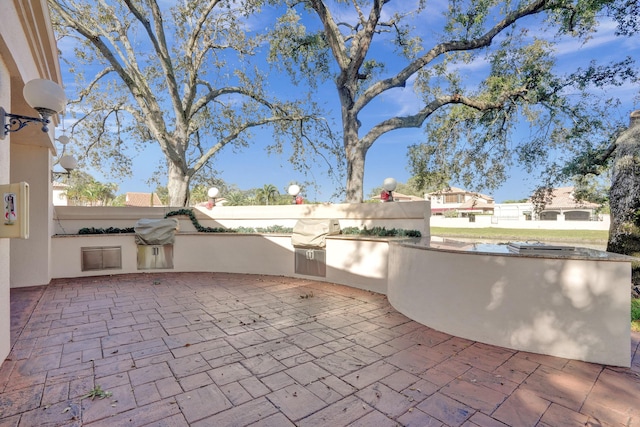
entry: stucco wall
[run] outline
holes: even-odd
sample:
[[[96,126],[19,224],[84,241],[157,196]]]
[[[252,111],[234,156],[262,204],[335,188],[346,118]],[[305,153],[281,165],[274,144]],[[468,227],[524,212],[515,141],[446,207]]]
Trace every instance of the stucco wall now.
[[[200,207],[194,209],[197,219],[203,226],[235,228],[240,227],[266,227],[274,225],[293,227],[300,218],[338,219],[342,228],[355,226],[361,228],[379,226],[418,230],[425,236],[429,236],[429,202],[414,202],[349,204],[319,204],[272,206],[217,206],[210,210]],[[55,206],[53,212],[55,234],[76,234],[80,228],[89,227],[103,228],[112,227],[126,228],[133,227],[140,218],[162,218],[167,213],[181,208],[161,207],[136,208],[130,207],[91,207]],[[185,217],[179,217],[181,230],[187,232],[195,230]]]
[[[230,234],[219,233],[176,234],[174,245],[173,269],[137,270],[137,246],[133,235],[106,235],[60,236],[52,238],[52,278],[64,278],[147,272],[173,271],[178,272],[217,272],[262,274],[295,277],[305,277],[315,280],[347,285],[384,294],[387,288],[387,270],[388,240],[384,239],[373,240],[338,237],[328,237],[326,243],[326,277],[295,274],[294,248],[291,243],[291,235]],[[122,269],[81,271],[81,248],[112,247],[121,247]]]
[[[30,125],[0,141],[0,184],[27,180],[22,177],[28,177],[31,191],[31,207],[37,209],[36,215],[31,218],[30,225],[32,239],[24,241],[16,247],[7,239],[0,239],[0,360],[4,360],[10,348],[9,288],[13,278],[17,278],[16,286],[23,286],[27,283],[43,285],[49,282],[48,264],[50,260],[48,241],[51,231],[50,211],[49,150],[53,149],[54,130],[57,117],[52,117],[49,133],[43,133],[40,126]],[[37,117],[37,112],[27,105],[22,95],[24,84],[32,79],[43,78],[61,83],[61,79],[56,42],[52,29],[46,0],[20,1],[2,1],[2,24],[0,28],[0,105],[9,113]],[[37,277],[32,276],[28,270],[38,270]],[[38,147],[32,151],[21,146]],[[33,159],[28,156],[37,152]],[[24,279],[17,279],[21,275]]]
[[[9,239],[0,238],[0,361],[4,360],[9,353],[10,345],[10,244]],[[10,165],[9,159],[10,151],[9,141],[6,138],[4,141],[0,140],[0,184],[8,184],[10,177],[9,171]],[[0,106],[5,106],[10,104],[10,91],[9,74],[1,55],[0,58]]]
[[[30,233],[28,239],[11,239],[11,287],[23,287],[44,285],[50,282],[49,259],[51,229],[50,212],[51,208],[50,175],[50,157],[48,148],[35,145],[13,144],[11,151],[12,167],[11,182],[29,182],[30,198],[29,223]]]
[[[432,250],[414,245],[391,244],[389,262],[388,297],[391,304],[403,314],[429,327],[457,336],[508,348],[592,362],[623,366],[630,366],[630,323],[629,319],[631,266],[629,261],[622,262],[563,258],[492,255]]]

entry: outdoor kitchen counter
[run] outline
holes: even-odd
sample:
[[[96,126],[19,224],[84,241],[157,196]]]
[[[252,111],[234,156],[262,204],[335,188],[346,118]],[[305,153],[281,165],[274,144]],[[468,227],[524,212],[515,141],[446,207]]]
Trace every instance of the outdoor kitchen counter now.
[[[508,348],[591,362],[629,367],[631,257],[579,248],[571,253],[518,254],[509,252],[506,245],[486,245],[430,239],[417,242],[399,242],[390,244],[387,295],[391,304],[399,311],[419,323],[456,336]]]

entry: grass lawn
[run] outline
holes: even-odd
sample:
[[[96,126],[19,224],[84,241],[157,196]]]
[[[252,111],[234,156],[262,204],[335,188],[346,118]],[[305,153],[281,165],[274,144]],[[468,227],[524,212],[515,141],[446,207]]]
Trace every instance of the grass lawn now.
[[[634,299],[632,300],[631,309],[631,327],[632,331],[640,332],[640,299]]]
[[[537,229],[518,229],[496,228],[460,228],[438,227],[430,227],[431,235],[446,237],[462,237],[511,241],[541,240],[542,241],[568,241],[577,242],[582,241],[596,243],[606,243],[608,238],[608,231],[600,230],[559,230]]]

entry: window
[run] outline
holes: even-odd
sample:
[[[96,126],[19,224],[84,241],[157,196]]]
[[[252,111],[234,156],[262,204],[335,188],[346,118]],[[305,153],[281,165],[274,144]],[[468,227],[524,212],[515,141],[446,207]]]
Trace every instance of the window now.
[[[448,194],[446,195],[445,196],[445,203],[461,203],[463,202],[463,198],[461,194]]]

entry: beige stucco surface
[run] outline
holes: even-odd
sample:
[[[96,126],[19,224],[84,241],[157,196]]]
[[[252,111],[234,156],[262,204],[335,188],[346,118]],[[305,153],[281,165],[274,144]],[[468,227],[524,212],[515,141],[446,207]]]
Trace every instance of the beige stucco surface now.
[[[373,241],[358,239],[328,238],[326,244],[326,276],[303,276],[295,273],[294,248],[291,244],[291,235],[234,234],[214,233],[181,233],[176,236],[174,246],[173,269],[138,270],[137,261],[137,246],[133,235],[109,235],[57,236],[52,239],[51,261],[53,278],[65,278],[146,272],[157,273],[164,271],[191,272],[218,272],[260,274],[295,277],[307,277],[311,279],[347,285],[380,293],[386,293],[388,240],[384,239]],[[121,247],[122,269],[81,271],[81,249],[97,247]]]
[[[424,236],[429,235],[429,202],[397,203],[335,204],[262,206],[217,206],[210,210],[203,207],[194,208],[195,215],[200,224],[206,227],[225,227],[229,228],[246,227],[267,227],[276,225],[292,228],[299,219],[339,219],[341,227],[371,228],[376,226],[417,230]],[[55,234],[75,234],[82,227],[117,227],[121,228],[132,227],[139,218],[163,218],[166,213],[182,209],[173,207],[99,207],[55,206],[53,213]],[[186,217],[180,217],[180,230],[184,232],[196,231]]]
[[[31,193],[30,239],[17,243],[8,239],[0,239],[0,360],[8,355],[10,344],[9,290],[11,284],[18,286],[47,284],[51,278],[49,268],[49,240],[51,233],[51,211],[49,207],[50,181],[50,161],[56,117],[52,117],[54,122],[49,127],[49,133],[43,133],[38,125],[30,125],[15,133],[10,133],[4,140],[0,140],[0,184],[28,181]],[[51,24],[46,0],[21,1],[17,0],[2,1],[0,33],[0,104],[8,113],[38,117],[37,112],[27,105],[22,95],[24,84],[32,79],[43,78],[62,83],[58,59],[58,52]]]
[[[427,326],[457,336],[508,348],[591,362],[629,367],[630,322],[629,317],[630,297],[629,284],[631,262],[581,259],[494,255],[432,250],[413,245],[391,244],[389,257],[388,299],[398,311]]]

